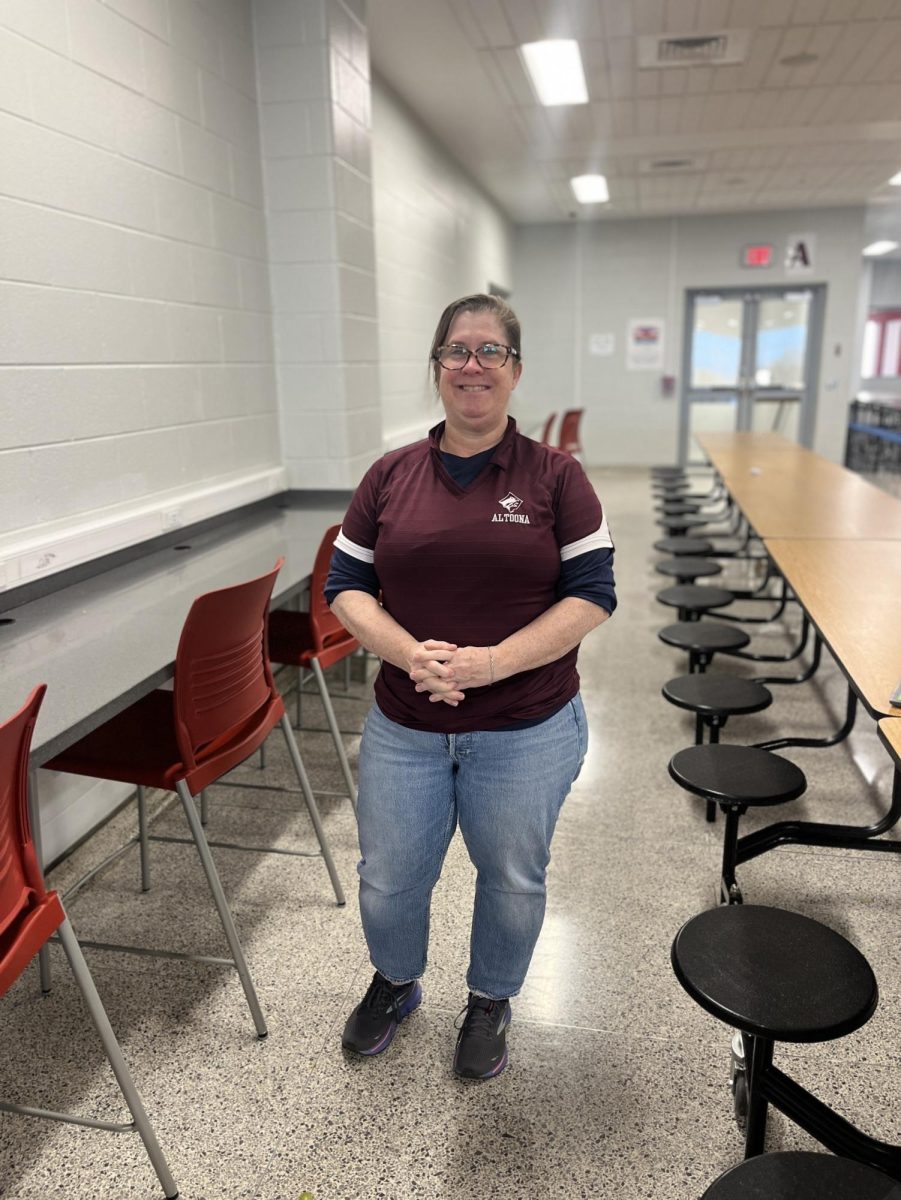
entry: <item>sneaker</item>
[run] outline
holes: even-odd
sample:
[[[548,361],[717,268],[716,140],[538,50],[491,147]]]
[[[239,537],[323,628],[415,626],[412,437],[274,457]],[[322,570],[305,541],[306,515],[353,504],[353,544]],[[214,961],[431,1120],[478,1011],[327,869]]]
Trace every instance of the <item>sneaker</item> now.
[[[342,1047],[362,1055],[375,1055],[386,1049],[394,1038],[399,1023],[419,1006],[422,998],[422,989],[418,980],[398,985],[392,984],[377,971],[362,1001],[353,1011],[347,1021],[342,1038]]]
[[[506,1029],[511,1020],[511,1007],[508,999],[493,1000],[470,993],[465,1011],[465,1017],[459,1031],[453,1062],[454,1072],[459,1076],[472,1079],[488,1079],[500,1074],[507,1065]]]

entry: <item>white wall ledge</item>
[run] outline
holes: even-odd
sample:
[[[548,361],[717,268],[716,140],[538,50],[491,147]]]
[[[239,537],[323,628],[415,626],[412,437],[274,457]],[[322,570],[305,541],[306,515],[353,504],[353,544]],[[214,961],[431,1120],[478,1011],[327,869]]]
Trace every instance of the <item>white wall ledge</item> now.
[[[92,560],[246,505],[284,491],[287,485],[287,472],[284,466],[276,466],[235,476],[204,487],[174,490],[154,495],[152,502],[94,512],[86,520],[54,522],[0,537],[0,591],[20,586]]]

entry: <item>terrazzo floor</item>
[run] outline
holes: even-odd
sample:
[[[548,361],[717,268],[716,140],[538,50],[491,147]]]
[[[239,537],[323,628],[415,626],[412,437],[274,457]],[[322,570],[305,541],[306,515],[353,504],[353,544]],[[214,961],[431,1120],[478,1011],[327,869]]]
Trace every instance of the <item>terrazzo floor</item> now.
[[[349,902],[338,909],[298,796],[221,786],[211,790],[210,838],[250,841],[308,852],[301,857],[213,850],[271,1031],[258,1042],[235,974],[225,967],[85,951],[94,976],[184,1200],[459,1200],[463,1197],[652,1200],[697,1200],[711,1181],[742,1157],[729,1094],[729,1031],[692,1004],[676,982],[668,960],[671,940],[683,921],[714,902],[721,833],[667,776],[667,759],[693,739],[692,718],[661,699],[660,684],[684,670],[682,656],[658,642],[655,631],[674,618],[653,596],[667,582],[654,572],[652,499],[646,472],[614,470],[593,473],[616,539],[619,610],[583,647],[579,661],[592,738],[588,759],[562,814],[554,844],[546,922],[525,989],[515,1002],[508,1071],[488,1084],[465,1084],[451,1074],[455,1018],[462,1007],[474,873],[457,835],[434,897],[431,951],[423,1005],[403,1026],[390,1050],[375,1060],[350,1060],[340,1050],[340,1029],[371,975],[355,905],[355,823],[346,797],[322,795],[319,805]],[[739,869],[746,901],[788,907],[827,922],[854,940],[870,960],[881,984],[881,1008],[863,1029],[837,1043],[778,1051],[777,1061],[847,1117],[883,1140],[901,1141],[901,1086],[897,1033],[901,1019],[901,876],[893,856],[782,847]],[[119,1120],[125,1111],[59,947],[52,947],[54,991],[41,1000],[33,964],[3,1001],[0,1097]],[[83,888],[68,906],[80,937],[224,955],[220,929],[192,846],[160,842],[152,845],[153,891],[141,894],[134,848]],[[5,1200],[150,1200],[162,1194],[138,1139],[0,1114],[0,1196]],[[867,823],[888,803],[892,767],[864,715],[850,739],[834,749],[787,752],[808,773],[808,794],[789,807],[793,815]],[[776,688],[770,710],[728,723],[722,740],[754,742],[786,732],[818,737],[842,723],[846,685],[827,655],[817,678],[805,686]],[[133,831],[130,807],[50,875],[60,890]],[[300,746],[316,789],[341,790],[328,734],[304,732]],[[275,733],[264,772],[253,762],[233,773],[232,782],[292,784],[287,756]],[[800,620],[791,610],[787,621],[755,629],[754,647],[776,653],[791,645]],[[805,1135],[776,1115],[771,1119],[769,1148],[816,1148]],[[155,833],[183,834],[181,810],[162,797],[155,800]],[[344,728],[360,728],[367,687],[336,705]],[[751,676],[761,669],[733,659],[727,669]],[[305,717],[321,725],[315,701],[308,702]],[[749,813],[743,829],[769,821]],[[360,739],[346,737],[353,762]]]

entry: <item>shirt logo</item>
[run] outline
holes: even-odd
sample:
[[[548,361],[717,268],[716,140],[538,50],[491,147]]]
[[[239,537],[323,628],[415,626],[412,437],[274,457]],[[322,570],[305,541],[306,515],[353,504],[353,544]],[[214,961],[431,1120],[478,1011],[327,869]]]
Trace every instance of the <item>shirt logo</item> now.
[[[492,517],[492,523],[513,523],[530,524],[529,515],[518,512],[523,504],[523,500],[511,491],[497,501],[505,510],[504,514],[494,513]]]

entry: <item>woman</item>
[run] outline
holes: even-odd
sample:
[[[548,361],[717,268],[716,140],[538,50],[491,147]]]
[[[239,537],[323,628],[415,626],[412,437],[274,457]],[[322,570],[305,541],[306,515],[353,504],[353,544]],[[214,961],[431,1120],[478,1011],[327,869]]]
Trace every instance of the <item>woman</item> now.
[[[357,490],[338,536],[325,595],[342,623],[383,661],[361,745],[359,770],[360,908],[375,978],[343,1030],[344,1049],[371,1056],[387,1048],[403,1018],[419,1005],[426,962],[431,894],[458,822],[477,873],[467,1003],[454,1054],[454,1071],[465,1078],[491,1078],[506,1067],[510,998],[521,990],[545,911],[545,876],[556,818],[586,753],[587,731],[575,667],[579,642],[614,610],[612,544],[600,503],[576,460],[521,435],[506,411],[522,371],[519,320],[498,297],[474,294],[449,304],[438,324],[429,358],[446,416],[423,441],[385,455],[369,470]]]

